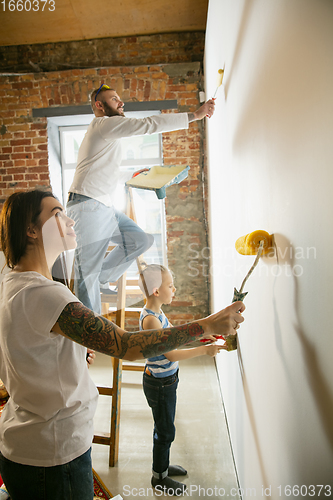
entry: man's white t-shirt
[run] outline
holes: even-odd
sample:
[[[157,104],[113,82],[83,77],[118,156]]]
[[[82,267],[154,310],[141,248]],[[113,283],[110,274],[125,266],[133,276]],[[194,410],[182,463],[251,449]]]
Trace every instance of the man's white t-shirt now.
[[[66,305],[79,300],[63,284],[52,281],[35,272],[9,272],[0,284],[0,375],[10,396],[0,419],[0,451],[9,460],[26,465],[41,466],[52,466],[64,464],[80,456],[90,448],[93,437],[93,418],[97,404],[98,392],[88,373],[86,358],[86,348],[51,330]]]
[[[88,128],[79,150],[77,164],[72,185],[68,191],[93,198],[108,206],[112,206],[119,177],[119,170],[122,159],[121,143],[120,138],[167,132],[189,128],[188,113],[174,113],[169,114],[154,115],[150,117],[139,119],[121,116],[103,117],[95,117]]]

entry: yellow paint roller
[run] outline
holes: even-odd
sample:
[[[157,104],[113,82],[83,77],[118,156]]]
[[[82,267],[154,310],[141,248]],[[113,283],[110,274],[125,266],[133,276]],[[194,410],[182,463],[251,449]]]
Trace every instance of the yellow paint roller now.
[[[233,303],[237,301],[243,301],[248,292],[243,292],[244,287],[246,282],[257,265],[262,254],[269,253],[272,249],[273,246],[272,237],[268,232],[262,230],[258,230],[236,239],[235,247],[237,252],[243,255],[257,255],[254,263],[244,279],[239,292],[235,287],[232,301]],[[237,349],[238,342],[237,339],[237,334],[233,335],[226,336],[225,343],[229,352]]]
[[[224,73],[224,66],[223,69],[219,69],[218,71],[217,86],[217,87],[214,94],[213,99],[215,99],[218,89],[222,84]]]
[[[253,255],[257,254],[261,240],[263,242],[262,255],[266,254],[270,252],[272,248],[272,236],[267,232],[262,230],[258,230],[241,237],[236,240],[235,247],[237,252],[243,255]]]
[[[269,253],[272,249],[272,235],[265,231],[261,230],[258,230],[238,238],[235,244],[235,247],[238,253],[242,255],[257,255],[254,263],[244,279],[239,292],[235,287],[234,290],[234,294],[232,302],[243,301],[248,292],[242,293],[246,282],[252,273],[259,261],[261,255]],[[235,335],[229,335],[226,339],[226,343],[228,351],[237,350],[237,334]]]
[[[217,92],[219,88],[222,84],[224,73],[224,66],[223,69],[219,69],[218,71],[217,86],[214,94],[212,98],[214,100],[216,97]],[[209,117],[209,115],[205,115],[208,117]]]

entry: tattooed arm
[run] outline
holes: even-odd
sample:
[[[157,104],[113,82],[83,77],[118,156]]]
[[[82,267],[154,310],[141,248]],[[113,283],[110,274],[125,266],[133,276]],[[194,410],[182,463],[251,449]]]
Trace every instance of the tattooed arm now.
[[[138,359],[150,357],[171,351],[183,345],[211,334],[229,335],[234,334],[237,327],[244,319],[239,312],[243,312],[245,308],[242,302],[237,302],[220,312],[198,321],[172,328],[131,332],[126,332],[104,317],[99,316],[79,302],[74,302],[67,305],[62,312],[52,330],[78,343],[96,351],[115,357],[132,361]]]

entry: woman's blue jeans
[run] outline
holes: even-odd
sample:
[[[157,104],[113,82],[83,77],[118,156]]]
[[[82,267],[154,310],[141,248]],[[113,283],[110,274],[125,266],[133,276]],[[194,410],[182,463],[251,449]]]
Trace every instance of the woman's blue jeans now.
[[[175,374],[164,378],[156,378],[151,375],[143,374],[143,389],[148,403],[152,410],[154,421],[153,444],[153,464],[152,468],[155,473],[163,474],[169,467],[170,448],[175,436],[175,427],[174,423],[175,417],[178,381],[178,370]]]
[[[49,467],[28,466],[13,462],[7,459],[0,453],[0,474],[12,500],[93,500],[94,494],[91,455],[91,448],[86,453],[66,464],[57,466]]]
[[[84,305],[99,315],[101,312],[100,284],[116,281],[124,273],[134,260],[137,257],[150,248],[154,241],[153,236],[144,232],[136,223],[124,214],[113,207],[109,207],[91,198],[77,194],[71,194],[72,199],[67,204],[67,215],[76,222],[74,228],[77,238],[77,247],[75,251],[74,272],[74,288],[75,294]],[[111,241],[116,247],[106,256],[106,251]]]

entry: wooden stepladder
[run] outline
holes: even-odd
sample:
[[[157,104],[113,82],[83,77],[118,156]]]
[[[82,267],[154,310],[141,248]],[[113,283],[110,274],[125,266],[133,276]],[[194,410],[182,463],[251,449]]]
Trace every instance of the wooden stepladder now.
[[[119,434],[121,394],[122,370],[143,371],[145,365],[130,363],[124,364],[121,359],[112,358],[113,370],[113,374],[112,387],[97,387],[100,395],[111,396],[112,400],[111,407],[111,418],[110,433],[103,433],[94,436],[93,443],[108,445],[110,447],[109,458],[109,466],[112,467],[117,463],[119,450]],[[115,305],[109,302],[109,296],[102,296],[102,314],[124,330],[125,326],[125,317],[137,317],[139,326],[140,308],[126,308],[127,285],[131,285],[131,293],[133,293],[133,286],[135,280],[126,280],[126,273],[121,276],[117,282],[117,288],[118,288]],[[126,207],[125,214],[136,222],[133,200],[132,189],[126,186]],[[139,272],[141,271],[142,263],[140,257],[136,259]]]

